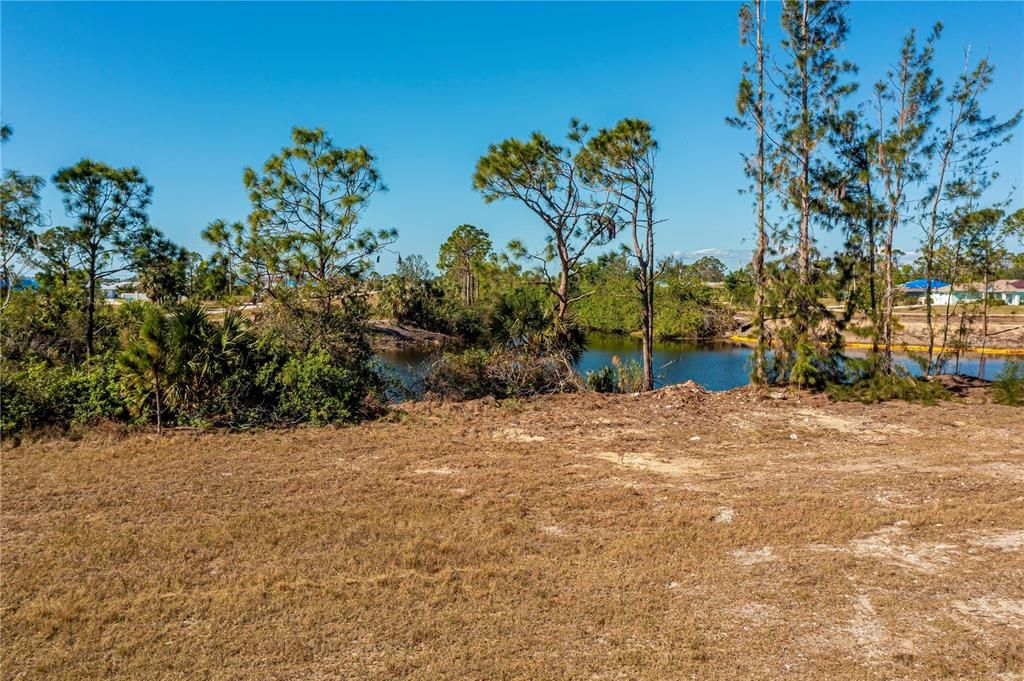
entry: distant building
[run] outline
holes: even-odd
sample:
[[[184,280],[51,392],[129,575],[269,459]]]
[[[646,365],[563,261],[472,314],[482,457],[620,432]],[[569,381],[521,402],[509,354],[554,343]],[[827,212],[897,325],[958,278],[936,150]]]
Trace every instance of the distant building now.
[[[928,288],[929,279],[924,278],[914,280],[901,284],[898,288],[902,291],[908,293],[925,293]],[[933,291],[940,288],[949,286],[949,283],[936,279],[931,279],[931,287]]]
[[[989,290],[992,297],[999,299],[1009,305],[1020,305],[1024,304],[1024,279],[1019,280],[998,280],[992,283]]]
[[[970,282],[951,286],[947,284],[940,287],[933,287],[932,296],[932,303],[937,305],[956,304],[983,301],[985,290],[984,284],[979,282]],[[1000,301],[1008,305],[1024,305],[1024,280],[998,280],[989,284],[987,291],[989,301]],[[900,287],[909,292],[924,293],[924,290],[903,288],[908,285],[904,285]],[[923,294],[920,303],[925,303]]]
[[[932,303],[936,305],[954,305],[982,300],[984,287],[981,283],[970,282],[965,284],[949,285],[933,289],[932,296]],[[926,301],[922,294],[921,301],[923,305]]]
[[[120,281],[106,281],[101,283],[100,287],[103,297],[108,300],[137,301],[144,301],[148,300],[148,296],[144,293],[139,291],[138,282],[134,280],[124,280]]]

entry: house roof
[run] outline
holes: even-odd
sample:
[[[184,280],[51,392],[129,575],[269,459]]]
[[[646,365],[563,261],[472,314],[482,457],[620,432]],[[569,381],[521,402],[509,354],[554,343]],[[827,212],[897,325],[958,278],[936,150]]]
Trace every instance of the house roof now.
[[[927,290],[929,280],[926,278],[921,278],[903,283],[899,287],[905,290]],[[931,286],[933,290],[939,288],[944,287],[949,285],[948,282],[944,282],[936,279],[931,279]]]
[[[972,292],[981,293],[984,289],[983,283],[979,282],[969,282],[962,284],[957,284],[953,286],[948,285],[935,289],[936,292],[943,293],[948,293],[952,289],[953,292]]]
[[[1024,292],[1024,280],[997,280],[991,284],[991,290],[995,292]]]
[[[1000,293],[1007,292],[1024,292],[1024,280],[997,280],[990,283],[988,288],[989,292],[996,292]],[[955,292],[973,292],[980,293],[985,290],[983,282],[970,282],[962,284],[957,284],[951,288]],[[949,285],[946,285],[933,290],[940,293],[947,293],[951,290]]]

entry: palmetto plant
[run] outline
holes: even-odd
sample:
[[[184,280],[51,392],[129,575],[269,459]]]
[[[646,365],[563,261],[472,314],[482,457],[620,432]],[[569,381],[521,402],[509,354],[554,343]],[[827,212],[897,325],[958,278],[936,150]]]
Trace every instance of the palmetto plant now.
[[[169,391],[170,402],[177,408],[193,410],[199,407],[206,387],[216,371],[216,360],[211,341],[215,333],[214,327],[209,320],[205,311],[200,305],[192,303],[178,308],[169,317],[171,368],[172,379]]]
[[[570,317],[561,322],[545,300],[540,289],[516,289],[503,297],[496,307],[491,320],[491,338],[496,345],[509,350],[526,350],[535,354],[546,354],[553,351],[575,362],[579,360],[585,341],[583,333]]]
[[[494,342],[508,349],[525,348],[539,351],[553,324],[553,316],[537,295],[532,295],[531,290],[517,289],[504,296],[497,305],[491,321],[491,332]]]
[[[171,381],[172,355],[172,338],[170,330],[170,323],[159,308],[153,307],[147,311],[139,331],[139,337],[125,349],[119,357],[119,363],[127,385],[134,398],[136,410],[142,411],[151,399],[154,403],[158,434],[162,433],[162,418],[168,386]]]
[[[137,338],[121,355],[120,365],[127,384],[135,399],[136,410],[142,412],[151,401],[155,406],[159,433],[167,413],[171,412],[180,417],[194,418],[202,415],[215,401],[224,381],[236,370],[245,364],[250,356],[255,340],[249,331],[247,321],[237,312],[227,312],[222,324],[213,323],[199,304],[186,304],[168,313],[155,306],[147,310]]]

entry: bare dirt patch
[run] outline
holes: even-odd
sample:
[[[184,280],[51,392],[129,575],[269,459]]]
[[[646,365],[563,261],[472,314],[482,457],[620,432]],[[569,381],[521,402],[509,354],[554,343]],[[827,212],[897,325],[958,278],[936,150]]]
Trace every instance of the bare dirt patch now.
[[[674,476],[698,475],[703,465],[703,461],[692,458],[660,456],[651,452],[625,452],[596,451],[589,455],[620,466]]]
[[[885,527],[864,537],[853,540],[848,548],[855,556],[882,561],[908,569],[929,573],[939,572],[953,563],[957,548],[955,544],[928,542],[907,542],[902,539],[907,522],[903,521],[892,526]]]
[[[2,678],[259,679],[536,679],[857,679],[1020,678],[1024,673],[1023,444],[1020,409],[958,402],[934,406],[833,404],[813,395],[745,389],[719,395],[683,385],[648,396],[564,395],[481,408],[477,405],[409,405],[406,417],[344,429],[303,429],[246,434],[185,434],[47,442],[2,449]]]
[[[1024,629],[1024,600],[1019,600],[997,597],[980,597],[965,601],[954,601],[953,606],[958,612],[973,618],[981,618],[999,624],[1004,624],[1015,629]]]
[[[970,540],[971,543],[985,548],[1009,551],[1017,551],[1024,550],[1024,530],[1005,530],[1003,531],[995,530],[993,531],[985,531]]]

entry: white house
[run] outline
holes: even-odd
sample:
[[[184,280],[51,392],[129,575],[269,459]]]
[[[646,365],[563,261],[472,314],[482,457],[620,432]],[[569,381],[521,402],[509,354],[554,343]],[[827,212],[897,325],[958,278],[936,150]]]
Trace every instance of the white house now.
[[[989,291],[991,296],[1001,300],[1008,305],[1024,305],[1024,280],[997,280],[991,284]]]
[[[144,301],[148,300],[148,296],[144,293],[138,290],[138,282],[134,280],[110,280],[101,283],[100,287],[103,297],[109,300],[140,301]]]
[[[978,301],[982,300],[983,284],[979,283],[968,283],[964,284],[949,285],[933,289],[932,296],[932,305],[955,305],[961,303]],[[920,302],[925,303],[924,295]]]
[[[952,286],[945,286],[933,289],[932,302],[936,305],[956,304],[971,302],[979,302],[983,299],[984,285],[978,282],[965,283]],[[988,296],[990,301],[999,300],[1008,305],[1024,305],[1024,280],[998,280],[989,284],[988,289]]]

